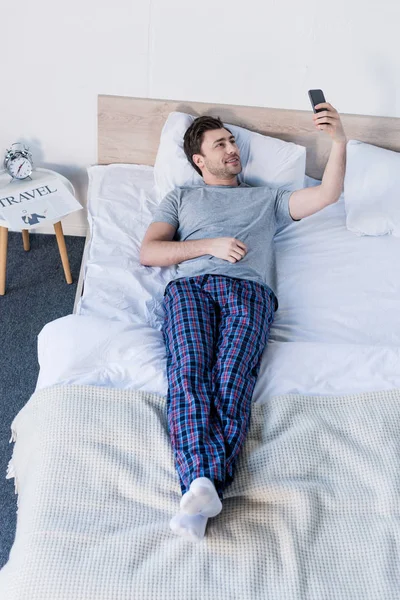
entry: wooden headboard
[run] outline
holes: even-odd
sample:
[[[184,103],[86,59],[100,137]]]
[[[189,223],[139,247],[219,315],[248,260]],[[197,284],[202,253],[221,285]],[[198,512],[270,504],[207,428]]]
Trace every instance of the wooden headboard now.
[[[230,123],[266,135],[297,143],[307,148],[306,174],[321,180],[332,142],[328,136],[315,129],[312,119],[312,110],[305,111],[183,101],[98,95],[98,164],[107,164],[116,163],[154,165],[162,128],[170,112],[175,111],[184,112],[197,116],[206,114],[219,117],[226,123]],[[400,118],[340,114],[348,139],[355,139],[395,151],[400,151]]]

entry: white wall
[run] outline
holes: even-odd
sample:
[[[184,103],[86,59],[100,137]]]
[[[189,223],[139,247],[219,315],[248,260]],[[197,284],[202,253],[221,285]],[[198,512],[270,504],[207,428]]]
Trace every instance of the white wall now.
[[[307,89],[322,88],[328,101],[340,112],[400,117],[400,54],[399,50],[400,4],[397,0],[365,1],[357,0],[337,0],[333,3],[314,0],[232,0],[223,2],[219,0],[116,0],[107,2],[96,0],[71,0],[62,4],[50,0],[22,1],[8,4],[3,11],[0,44],[3,67],[0,98],[0,161],[13,141],[30,145],[36,166],[56,169],[72,180],[82,204],[86,203],[87,181],[86,167],[97,162],[97,94],[134,96],[310,110]],[[85,211],[80,211],[63,219],[64,233],[84,236],[86,229]],[[52,226],[35,231],[53,232]]]

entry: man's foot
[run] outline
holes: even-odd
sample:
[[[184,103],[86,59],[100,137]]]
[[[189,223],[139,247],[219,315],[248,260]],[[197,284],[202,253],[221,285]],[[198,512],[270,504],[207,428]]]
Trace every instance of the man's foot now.
[[[182,497],[180,504],[181,511],[189,515],[201,515],[208,518],[213,517],[220,513],[222,509],[222,504],[215,487],[213,483],[209,478],[204,477],[200,477],[193,480],[188,491]]]
[[[201,515],[188,515],[184,513],[179,513],[170,520],[170,527],[173,532],[178,535],[192,541],[197,542],[201,541],[204,537],[208,519]]]

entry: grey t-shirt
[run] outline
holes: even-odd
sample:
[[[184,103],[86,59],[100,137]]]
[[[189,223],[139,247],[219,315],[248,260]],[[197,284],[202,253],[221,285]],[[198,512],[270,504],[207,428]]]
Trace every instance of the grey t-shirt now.
[[[247,245],[247,254],[235,264],[208,254],[179,263],[174,279],[190,277],[206,274],[218,274],[241,279],[253,280],[270,288],[275,295],[275,311],[278,307],[276,292],[276,280],[273,239],[277,230],[294,222],[289,212],[289,198],[292,191],[285,189],[272,189],[266,186],[253,187],[241,182],[239,186],[209,185],[194,187],[177,187],[165,196],[156,210],[152,222],[166,222],[177,228],[173,241],[184,241],[220,237],[234,237]]]

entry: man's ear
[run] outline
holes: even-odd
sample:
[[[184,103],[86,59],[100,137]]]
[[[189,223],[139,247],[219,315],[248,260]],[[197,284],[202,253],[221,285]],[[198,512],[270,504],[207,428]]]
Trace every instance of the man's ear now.
[[[194,154],[192,157],[192,159],[196,166],[201,170],[205,167],[204,158],[201,154]]]

